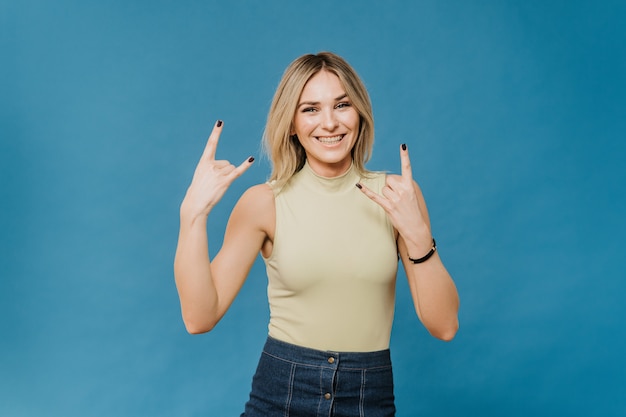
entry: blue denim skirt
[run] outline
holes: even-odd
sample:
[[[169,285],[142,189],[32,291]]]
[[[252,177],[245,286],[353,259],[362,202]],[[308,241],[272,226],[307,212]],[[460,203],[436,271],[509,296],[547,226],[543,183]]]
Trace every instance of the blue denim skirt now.
[[[341,352],[321,351],[298,346],[268,337],[252,382],[252,389],[242,417],[296,417],[329,417],[387,417],[395,415],[392,368],[389,350],[370,352]]]

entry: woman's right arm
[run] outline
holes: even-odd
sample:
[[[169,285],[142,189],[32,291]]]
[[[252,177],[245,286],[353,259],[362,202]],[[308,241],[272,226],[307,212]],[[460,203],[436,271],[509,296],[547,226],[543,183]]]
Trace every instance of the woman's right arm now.
[[[232,182],[251,166],[253,157],[236,167],[226,161],[215,160],[215,152],[223,124],[219,121],[214,127],[180,208],[180,230],[174,265],[174,271],[184,323],[189,333],[202,333],[211,330],[226,312],[243,283],[266,237],[263,225],[251,212],[256,203],[261,186],[253,187],[245,193],[235,207],[228,223],[223,246],[213,262],[209,258],[207,228],[207,219],[212,209],[219,201]]]

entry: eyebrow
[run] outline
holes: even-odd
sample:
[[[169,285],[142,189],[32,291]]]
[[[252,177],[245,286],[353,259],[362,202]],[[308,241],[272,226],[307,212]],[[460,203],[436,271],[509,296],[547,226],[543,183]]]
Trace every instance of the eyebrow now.
[[[304,105],[317,105],[320,103],[318,102],[309,101],[305,102],[302,102],[298,104],[298,108]],[[342,94],[342,95],[335,98],[334,101],[339,101],[349,96],[348,95],[347,93]]]

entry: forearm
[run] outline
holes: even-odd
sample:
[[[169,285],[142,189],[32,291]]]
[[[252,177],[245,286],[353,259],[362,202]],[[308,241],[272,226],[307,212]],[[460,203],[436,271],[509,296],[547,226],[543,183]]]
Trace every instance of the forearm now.
[[[452,279],[436,254],[426,262],[415,265],[411,264],[407,266],[407,273],[417,313],[424,325],[434,337],[444,340],[451,340],[458,329],[458,319],[459,299],[457,291]]]
[[[414,264],[408,259],[413,252],[421,256],[427,253],[432,246],[427,247],[422,244],[419,250],[411,244],[412,252],[402,243],[404,253],[401,254],[407,275],[416,311],[421,321],[433,336],[443,340],[452,340],[458,328],[458,320],[459,298],[454,282],[442,262],[437,251],[427,260],[421,263]]]
[[[191,333],[201,333],[211,330],[218,320],[218,298],[216,288],[212,278],[208,248],[208,238],[206,228],[207,216],[189,216],[181,208],[181,220],[179,237],[174,264],[175,279],[181,305],[183,320],[187,329]]]

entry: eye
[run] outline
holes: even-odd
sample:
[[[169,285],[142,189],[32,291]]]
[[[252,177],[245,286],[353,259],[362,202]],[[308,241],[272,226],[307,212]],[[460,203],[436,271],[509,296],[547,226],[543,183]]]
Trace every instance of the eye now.
[[[312,107],[306,107],[300,110],[302,111],[300,112],[304,113],[308,113],[315,112],[316,110],[316,108]]]
[[[340,109],[348,107],[351,107],[351,103],[349,102],[341,102],[336,105],[336,108]]]

